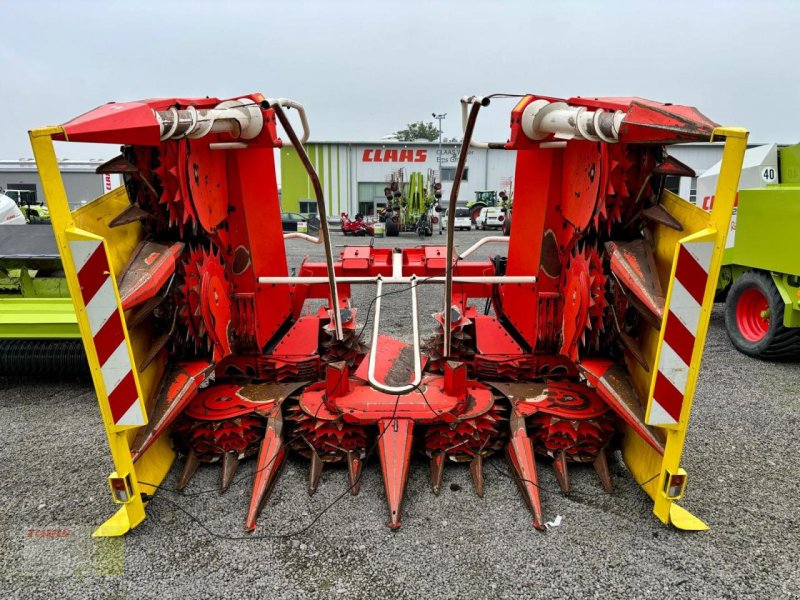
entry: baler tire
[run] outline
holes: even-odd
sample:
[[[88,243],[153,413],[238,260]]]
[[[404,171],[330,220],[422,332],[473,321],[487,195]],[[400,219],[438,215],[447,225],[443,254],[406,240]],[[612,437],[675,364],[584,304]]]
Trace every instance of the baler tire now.
[[[731,341],[736,349],[747,355],[761,359],[774,361],[800,359],[800,328],[786,327],[783,323],[783,317],[785,304],[770,274],[762,271],[752,270],[743,274],[734,281],[726,298],[725,313],[726,330]],[[771,318],[759,320],[754,313],[765,302]]]
[[[386,237],[398,237],[400,232],[399,224],[391,219],[387,219],[386,223],[385,232]]]

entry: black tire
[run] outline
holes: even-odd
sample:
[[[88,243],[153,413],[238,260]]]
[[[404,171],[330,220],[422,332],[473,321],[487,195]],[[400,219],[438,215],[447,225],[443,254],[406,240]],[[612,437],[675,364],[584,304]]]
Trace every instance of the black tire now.
[[[391,219],[387,219],[386,223],[385,232],[386,237],[398,237],[400,232],[400,228],[398,223]]]
[[[800,328],[786,328],[783,323],[783,317],[785,304],[770,274],[765,272],[753,270],[743,274],[732,283],[726,300],[725,313],[726,330],[731,341],[738,350],[747,355],[763,359],[776,360],[800,359]],[[766,320],[759,315],[763,312],[758,308],[764,304],[768,307],[770,317]]]

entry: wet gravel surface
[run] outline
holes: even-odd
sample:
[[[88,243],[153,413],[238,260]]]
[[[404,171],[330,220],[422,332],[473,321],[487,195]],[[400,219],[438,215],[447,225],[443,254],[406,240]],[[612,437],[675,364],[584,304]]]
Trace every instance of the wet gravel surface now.
[[[591,468],[572,468],[573,494],[562,497],[550,467],[542,462],[539,469],[546,519],[562,516],[561,527],[537,533],[501,458],[487,461],[485,498],[473,494],[467,466],[447,466],[441,496],[435,497],[430,489],[427,464],[419,459],[412,465],[401,531],[387,529],[384,491],[377,462],[367,464],[359,497],[346,495],[346,470],[327,468],[315,497],[306,495],[306,462],[290,458],[252,537],[241,533],[255,461],[244,462],[229,492],[218,493],[219,468],[202,467],[184,495],[172,493],[178,477],[175,468],[148,509],[149,518],[122,540],[90,545],[87,534],[113,512],[105,479],[112,468],[92,389],[83,383],[0,382],[0,573],[4,597],[134,597],[407,598],[524,597],[561,598],[800,598],[800,534],[797,432],[800,427],[799,365],[762,363],[735,352],[726,338],[721,310],[713,314],[683,465],[691,475],[684,506],[710,524],[710,532],[687,534],[663,527],[651,514],[652,504],[617,461],[611,466],[615,493],[604,494]],[[410,302],[407,293],[386,297],[382,317],[384,332],[397,335],[410,326]],[[439,306],[437,290],[430,285],[421,291],[422,330],[433,324],[428,316]],[[290,263],[319,249],[291,241]],[[418,238],[375,240],[380,245],[417,245]],[[482,235],[472,232],[456,234],[462,250]],[[355,295],[355,304],[367,306],[370,290]]]

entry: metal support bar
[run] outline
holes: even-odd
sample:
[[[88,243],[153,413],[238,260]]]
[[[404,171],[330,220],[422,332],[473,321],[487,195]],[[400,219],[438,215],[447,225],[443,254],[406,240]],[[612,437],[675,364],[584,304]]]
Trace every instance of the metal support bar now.
[[[307,234],[296,232],[283,233],[283,240],[300,239],[308,242],[314,244],[320,244],[322,240],[318,237],[314,237]]]
[[[282,100],[267,100],[288,136],[311,180],[314,189],[320,223],[321,238],[324,245],[325,251],[331,302],[331,317],[334,323],[336,339],[340,341],[343,337],[337,285],[331,244],[324,198],[324,194],[320,180],[310,161],[301,141],[297,136],[281,105]]]
[[[392,279],[402,278],[402,274],[403,256],[401,252],[394,252],[392,256]]]
[[[309,125],[307,119],[305,110],[303,105],[297,102],[287,98],[279,98],[277,99],[267,99],[267,102],[271,105],[278,105],[282,107],[291,108],[297,110],[303,130],[303,134],[299,141],[304,144],[308,141],[310,133]]]
[[[462,130],[466,131],[468,120],[468,106],[476,100],[482,100],[472,96],[466,96],[461,99],[462,126]],[[506,144],[503,142],[484,142],[475,140],[471,138],[470,141],[470,146],[474,148],[487,149],[497,149],[504,150]],[[484,99],[489,100],[494,94]]]
[[[458,255],[458,259],[463,259],[469,256],[483,246],[490,243],[503,243],[507,245],[509,243],[510,237],[502,236],[486,236],[480,240],[463,252]]]
[[[383,278],[378,275],[377,282],[374,322],[370,350],[370,355],[368,367],[368,380],[371,386],[387,394],[403,394],[411,392],[419,386],[422,376],[418,318],[417,283],[416,275],[410,278],[412,301],[413,338],[414,362],[414,381],[410,384],[399,386],[390,386],[377,381],[375,377],[375,370],[378,347],[380,320],[380,314]]]
[[[337,277],[337,284],[373,284],[381,280],[383,284],[408,285],[416,280],[416,285],[427,284],[446,284],[448,279],[444,276],[435,276],[423,277],[415,276],[386,277],[379,276],[343,276]],[[537,282],[537,276],[452,276],[452,283],[463,284],[531,284]],[[330,280],[325,276],[301,276],[297,277],[283,276],[258,277],[259,284],[323,284]]]
[[[198,109],[193,106],[188,106],[184,109],[179,109],[174,106],[162,111],[153,111],[160,127],[160,137],[161,141],[186,138],[200,138],[213,133],[228,133],[235,138],[247,140],[253,139],[261,133],[263,126],[263,116],[257,104],[249,98],[243,98],[223,102],[212,109]]]
[[[454,227],[456,207],[461,180],[466,163],[469,148],[479,110],[483,106],[488,106],[489,98],[471,98],[472,104],[466,124],[459,158],[452,187],[448,209],[448,223],[447,227],[445,300],[443,309],[444,323],[444,338],[443,355],[449,358],[451,341],[451,316],[454,245]]]

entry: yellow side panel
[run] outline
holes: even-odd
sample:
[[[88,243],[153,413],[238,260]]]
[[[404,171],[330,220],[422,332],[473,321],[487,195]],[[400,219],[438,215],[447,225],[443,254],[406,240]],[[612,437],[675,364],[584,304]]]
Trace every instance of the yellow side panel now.
[[[76,227],[95,234],[102,237],[106,240],[113,269],[115,273],[120,273],[130,257],[137,244],[142,240],[144,233],[141,224],[137,222],[114,228],[109,228],[108,223],[130,205],[125,186],[121,186],[108,193],[84,205],[72,212],[72,216]]]
[[[708,213],[697,207],[671,192],[664,190],[659,203],[683,225],[684,230],[680,231],[658,224],[653,230],[655,242],[655,260],[662,289],[666,292],[669,286],[669,282],[675,250],[678,241],[707,227],[709,219]],[[640,438],[633,430],[626,426],[622,452],[626,464],[640,485],[646,483],[643,487],[651,498],[655,498],[663,457]],[[639,341],[640,347],[651,369],[650,373],[646,371],[633,359],[626,357],[626,363],[638,397],[644,401],[642,405],[645,409],[651,383],[659,340],[659,330],[645,325]]]

